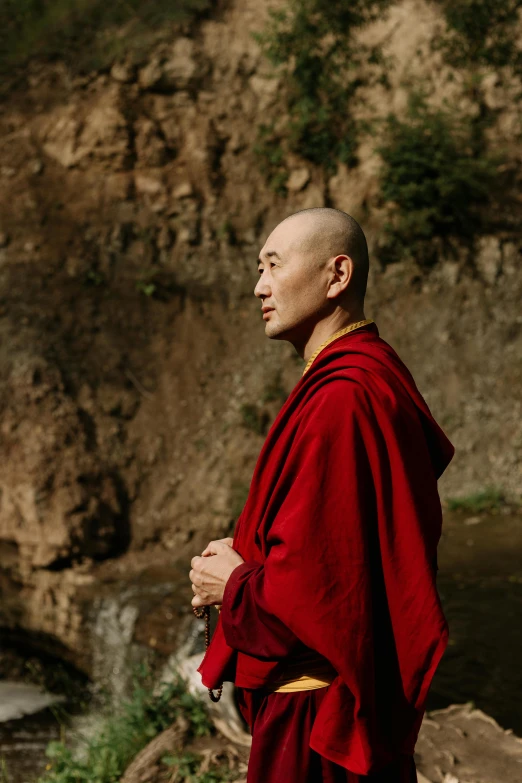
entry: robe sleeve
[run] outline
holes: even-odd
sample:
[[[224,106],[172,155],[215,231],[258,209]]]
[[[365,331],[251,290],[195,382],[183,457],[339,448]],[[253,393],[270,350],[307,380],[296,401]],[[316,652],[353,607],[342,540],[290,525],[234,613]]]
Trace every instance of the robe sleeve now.
[[[228,580],[225,588],[221,610],[221,619],[226,642],[234,649],[252,656],[263,659],[275,660],[289,655],[299,642],[295,634],[266,607],[262,592],[264,566],[254,561],[246,561],[235,568]]]

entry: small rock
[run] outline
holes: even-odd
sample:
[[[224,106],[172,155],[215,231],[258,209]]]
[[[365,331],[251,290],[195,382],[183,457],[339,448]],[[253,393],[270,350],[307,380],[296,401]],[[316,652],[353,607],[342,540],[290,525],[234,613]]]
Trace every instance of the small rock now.
[[[66,258],[65,266],[66,272],[69,277],[75,277],[79,275],[83,268],[82,260],[79,257],[73,256]]]
[[[478,516],[473,516],[475,517],[470,517],[464,520],[464,524],[470,526],[478,524],[481,522],[481,518]]]
[[[135,77],[135,72],[133,67],[128,63],[115,63],[112,68],[110,73],[112,78],[117,81],[121,83],[129,83],[133,81]]]
[[[167,83],[170,87],[180,90],[186,89],[190,84],[198,69],[197,63],[194,51],[194,43],[192,39],[183,37],[177,39],[173,45],[171,57],[167,60],[163,66],[163,81]]]
[[[163,75],[163,72],[160,64],[157,60],[153,60],[140,70],[138,78],[139,85],[145,90],[151,89],[160,83]]]
[[[44,169],[44,165],[42,161],[40,160],[35,160],[30,164],[29,169],[32,174],[37,175],[41,174],[42,173]]]
[[[162,59],[155,58],[139,71],[138,81],[141,87],[146,90],[158,88],[162,90],[185,90],[193,85],[194,81],[203,76],[207,68],[202,58],[195,53],[193,40],[182,36],[175,41],[167,56]]]
[[[141,167],[161,167],[166,161],[166,155],[167,153],[165,143],[158,132],[157,126],[150,119],[141,119],[135,123],[135,148],[138,162]]]
[[[271,76],[266,77],[256,74],[249,78],[249,84],[251,88],[256,95],[260,102],[260,106],[264,108],[274,100],[279,86],[279,80]]]
[[[193,195],[193,190],[192,186],[190,182],[183,182],[178,185],[173,189],[172,194],[174,198],[180,199],[190,197]]]
[[[502,269],[504,274],[509,275],[513,275],[519,272],[522,249],[512,242],[507,242],[502,245]]]
[[[488,236],[483,238],[479,241],[475,261],[476,266],[483,280],[491,285],[495,283],[500,272],[502,264],[502,253],[499,239],[496,237]]]
[[[135,186],[138,193],[150,195],[156,195],[163,190],[163,184],[159,179],[142,174],[136,173],[135,178]]]
[[[245,147],[245,140],[242,133],[238,130],[234,130],[231,135],[227,145],[231,152],[236,153]]]
[[[172,244],[172,233],[167,225],[162,225],[158,234],[156,242],[158,249],[163,250],[169,248]]]
[[[297,192],[303,189],[308,183],[310,179],[310,170],[306,167],[301,167],[291,171],[289,178],[286,184],[286,186],[289,191]]]
[[[248,244],[255,244],[257,240],[256,233],[253,228],[249,228],[243,233],[242,240],[243,241]]]
[[[180,229],[178,235],[179,241],[182,243],[188,243],[192,244],[194,242],[196,235],[193,229],[189,226],[185,226]]]
[[[441,264],[440,271],[440,276],[444,282],[453,287],[458,282],[460,273],[460,266],[458,262],[446,261]]]

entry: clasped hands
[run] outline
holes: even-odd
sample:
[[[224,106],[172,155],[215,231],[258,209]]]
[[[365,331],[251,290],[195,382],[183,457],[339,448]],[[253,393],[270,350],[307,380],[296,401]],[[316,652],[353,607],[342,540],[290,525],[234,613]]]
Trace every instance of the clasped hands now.
[[[233,570],[245,560],[232,548],[233,538],[225,538],[219,540],[211,541],[201,555],[193,557],[191,561],[191,570],[189,574],[194,594],[191,604],[195,609],[208,605],[217,605],[222,603],[225,586]]]

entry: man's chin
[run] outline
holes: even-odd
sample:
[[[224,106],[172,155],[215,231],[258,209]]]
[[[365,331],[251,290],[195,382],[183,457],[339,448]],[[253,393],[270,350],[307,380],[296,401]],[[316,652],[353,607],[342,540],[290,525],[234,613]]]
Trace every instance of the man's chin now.
[[[271,339],[288,339],[287,332],[284,328],[274,325],[267,323],[265,330],[265,336]]]

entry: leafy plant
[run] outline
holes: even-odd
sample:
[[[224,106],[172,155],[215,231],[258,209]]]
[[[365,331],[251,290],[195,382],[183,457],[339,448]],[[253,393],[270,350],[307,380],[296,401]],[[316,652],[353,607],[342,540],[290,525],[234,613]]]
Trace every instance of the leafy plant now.
[[[282,71],[285,87],[285,125],[263,124],[259,127],[256,150],[271,187],[278,192],[283,192],[287,175],[284,161],[289,151],[293,152],[332,173],[340,161],[352,166],[356,161],[358,130],[351,108],[360,87],[375,77],[382,80],[382,53],[378,47],[367,47],[355,41],[354,33],[381,16],[393,0],[354,0],[348,4],[326,0],[291,0],[286,8],[271,11],[266,30],[253,34],[270,62]]]
[[[200,771],[202,766],[202,757],[196,754],[187,752],[180,755],[168,755],[163,757],[162,762],[167,766],[175,769],[177,775],[174,779],[188,783],[228,783],[237,777],[229,768],[222,765],[215,768],[204,771]]]
[[[49,743],[45,753],[50,760],[47,771],[39,783],[78,783],[83,780],[92,783],[116,783],[131,760],[150,740],[173,723],[180,714],[188,718],[192,735],[199,736],[211,733],[212,725],[202,702],[188,693],[182,680],[177,676],[172,683],[164,683],[155,691],[151,673],[146,666],[140,666],[134,677],[134,687],[130,699],[122,704],[115,713],[108,713],[102,726],[96,735],[85,741],[84,752],[81,757],[71,749],[65,741]]]
[[[380,176],[381,197],[388,210],[388,222],[385,229],[386,234],[380,256],[385,264],[405,257],[415,257],[421,264],[432,265],[437,260],[439,251],[455,252],[460,243],[471,245],[476,237],[490,228],[490,222],[486,210],[497,187],[499,160],[487,151],[483,124],[447,109],[430,109],[421,94],[412,94],[407,115],[404,120],[390,114],[385,124],[385,140],[378,150],[383,160]]]
[[[140,270],[139,274],[135,282],[135,287],[137,291],[147,297],[164,301],[168,301],[173,295],[185,295],[185,288],[178,283],[174,275],[158,267],[151,267],[153,268]]]
[[[149,297],[153,296],[156,291],[157,287],[155,283],[151,282],[146,282],[142,280],[138,280],[136,283],[136,289],[145,295]]]
[[[522,0],[444,0],[434,0],[443,12],[447,27],[447,33],[434,41],[435,47],[443,50],[449,63],[458,68],[467,68],[473,66],[484,66],[498,69],[511,66],[520,74],[522,70],[522,49],[519,42],[518,27],[522,10]]]

